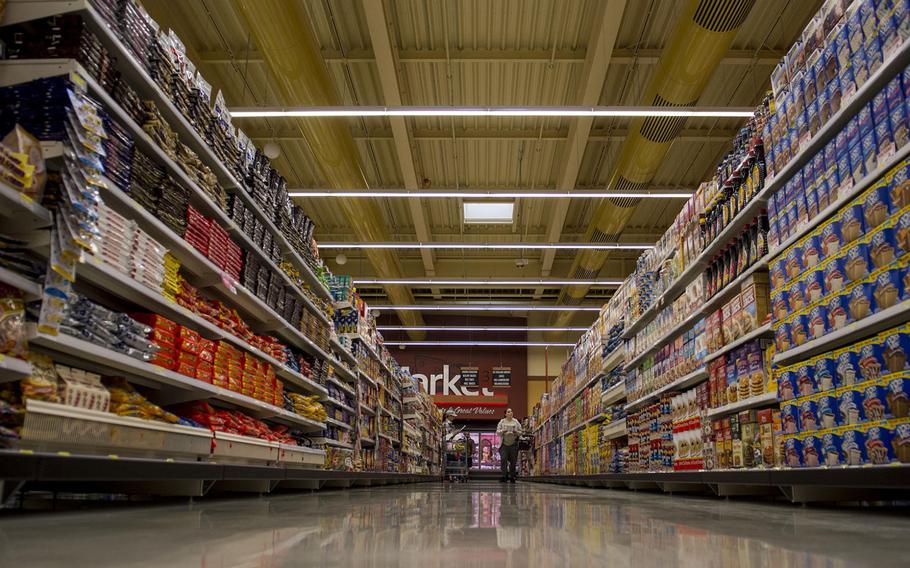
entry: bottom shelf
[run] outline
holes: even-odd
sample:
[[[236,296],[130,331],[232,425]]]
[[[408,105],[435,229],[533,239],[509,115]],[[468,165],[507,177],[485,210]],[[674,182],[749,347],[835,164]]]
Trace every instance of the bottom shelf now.
[[[794,502],[831,501],[853,500],[859,495],[867,495],[871,492],[884,490],[888,493],[878,494],[878,499],[899,499],[906,498],[904,491],[910,491],[910,463],[880,466],[786,469],[752,469],[674,472],[578,475],[542,475],[522,478],[526,481],[609,488],[650,489],[668,492],[697,492],[710,493],[719,496],[754,495],[784,496]]]

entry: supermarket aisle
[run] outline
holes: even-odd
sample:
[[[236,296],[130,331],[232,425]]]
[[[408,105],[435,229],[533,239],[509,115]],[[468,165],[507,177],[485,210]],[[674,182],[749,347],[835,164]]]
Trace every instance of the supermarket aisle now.
[[[890,515],[827,511],[792,507],[542,485],[473,483],[453,486],[431,484],[204,502],[190,506],[138,507],[125,510],[4,517],[0,521],[0,566],[232,567],[237,566],[419,566],[423,568],[477,566],[731,566],[785,566],[898,565],[910,533],[910,518]]]

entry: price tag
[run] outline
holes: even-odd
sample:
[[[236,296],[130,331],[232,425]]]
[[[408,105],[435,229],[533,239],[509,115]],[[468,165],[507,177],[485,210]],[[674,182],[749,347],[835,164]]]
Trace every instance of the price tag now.
[[[77,72],[74,71],[69,73],[69,78],[72,83],[77,86],[84,92],[87,88],[87,83],[85,79]]]
[[[24,193],[20,192],[19,193],[19,197],[21,201],[25,204],[30,207],[34,205],[34,200],[28,195]]]
[[[59,451],[58,450],[57,455],[64,457],[70,457],[71,455],[71,453],[67,451]]]
[[[231,293],[235,294],[237,293],[236,288],[236,281],[230,276],[226,272],[222,271],[221,274],[221,278],[222,282],[225,286]]]

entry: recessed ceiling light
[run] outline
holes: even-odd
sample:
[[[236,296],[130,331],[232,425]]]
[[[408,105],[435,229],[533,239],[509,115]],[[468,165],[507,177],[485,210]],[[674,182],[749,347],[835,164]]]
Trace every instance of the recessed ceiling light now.
[[[464,223],[469,224],[511,224],[514,220],[514,202],[466,202],[463,203],[463,209]]]

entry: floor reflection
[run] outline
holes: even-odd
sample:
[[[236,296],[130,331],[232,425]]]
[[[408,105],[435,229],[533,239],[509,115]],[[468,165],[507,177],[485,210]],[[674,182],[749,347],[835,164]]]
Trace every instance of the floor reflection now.
[[[459,485],[428,484],[371,489],[211,501],[183,506],[146,507],[115,510],[0,517],[0,566],[189,567],[392,566],[429,568],[507,566],[720,566],[833,567],[872,564],[877,566],[904,565],[906,536],[910,534],[910,519],[893,514],[841,511],[766,504],[536,485],[465,484]]]

